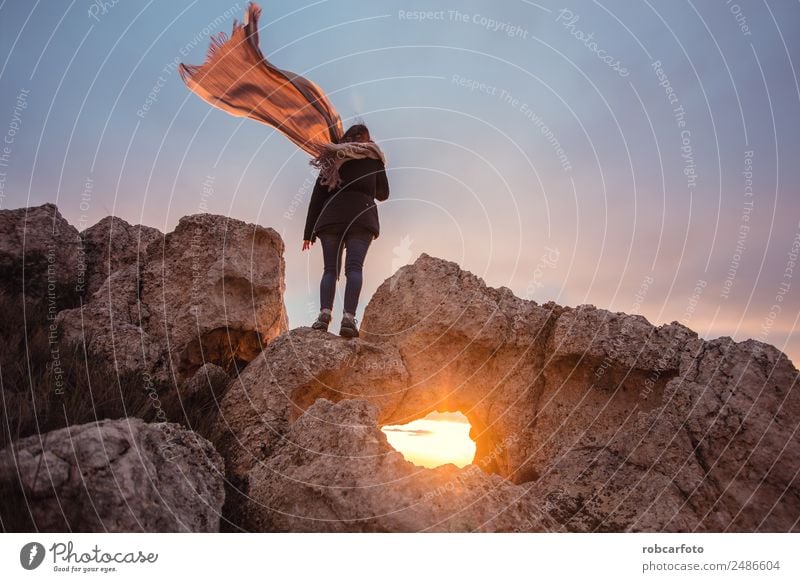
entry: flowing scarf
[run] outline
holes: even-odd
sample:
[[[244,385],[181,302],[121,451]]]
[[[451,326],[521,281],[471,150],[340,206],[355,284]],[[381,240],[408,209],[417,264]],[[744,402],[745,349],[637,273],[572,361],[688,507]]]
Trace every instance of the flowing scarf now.
[[[258,24],[261,8],[252,1],[247,8],[243,25],[235,21],[230,38],[223,32],[212,36],[206,59],[202,65],[180,64],[179,73],[188,88],[211,105],[237,117],[248,117],[277,129],[298,146],[312,156],[310,164],[320,169],[321,181],[331,189],[339,184],[339,166],[348,159],[372,157],[385,162],[385,158],[377,144],[355,142],[339,143],[343,134],[341,118],[322,90],[313,82],[290,71],[277,68],[264,57],[259,48]]]

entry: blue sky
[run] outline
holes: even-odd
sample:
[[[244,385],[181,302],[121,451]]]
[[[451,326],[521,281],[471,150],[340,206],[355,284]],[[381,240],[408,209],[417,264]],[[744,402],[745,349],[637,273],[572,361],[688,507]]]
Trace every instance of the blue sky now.
[[[392,198],[380,206],[382,231],[367,257],[360,314],[374,290],[388,275],[423,252],[458,262],[493,286],[508,286],[519,296],[569,305],[588,303],[618,311],[639,312],[655,324],[681,321],[706,337],[756,338],[776,345],[800,361],[800,342],[795,335],[800,311],[800,270],[791,264],[800,237],[799,151],[800,103],[800,5],[796,2],[487,2],[265,2],[260,27],[261,49],[277,66],[309,76],[327,92],[346,123],[362,117],[387,155]],[[306,155],[273,129],[214,110],[187,90],[174,69],[177,62],[201,63],[212,32],[225,31],[245,12],[245,1],[74,2],[5,1],[0,6],[0,132],[11,139],[1,177],[0,208],[12,208],[52,201],[75,226],[87,227],[109,213],[168,232],[182,216],[205,210],[276,228],[287,242],[287,305],[292,326],[309,324],[316,308],[322,250],[299,251],[312,171]]]

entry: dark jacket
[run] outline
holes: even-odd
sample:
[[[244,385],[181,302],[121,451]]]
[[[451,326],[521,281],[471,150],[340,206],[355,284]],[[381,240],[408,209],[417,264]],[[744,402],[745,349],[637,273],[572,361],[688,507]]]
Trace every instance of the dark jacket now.
[[[371,231],[376,239],[379,235],[379,221],[375,200],[384,201],[389,197],[389,187],[384,165],[382,161],[374,158],[362,158],[345,161],[340,167],[340,177],[342,181],[339,187],[332,191],[321,185],[318,177],[310,199],[303,239],[315,241],[317,233],[324,231],[343,232],[351,227]]]

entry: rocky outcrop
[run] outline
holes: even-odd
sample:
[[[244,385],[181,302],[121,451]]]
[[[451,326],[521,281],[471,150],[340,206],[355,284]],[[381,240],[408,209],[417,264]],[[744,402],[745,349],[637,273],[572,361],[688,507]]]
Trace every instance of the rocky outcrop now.
[[[379,428],[377,407],[363,400],[343,400],[336,404],[320,397],[296,420],[265,462],[257,465],[251,473],[251,485],[242,523],[247,529],[262,531],[340,532],[475,531],[518,531],[523,524],[529,531],[546,531],[554,526],[553,521],[536,507],[526,495],[526,489],[472,465],[462,469],[447,465],[433,469],[423,469],[407,461],[390,446]]]
[[[145,372],[164,384],[178,384],[172,395],[186,414],[187,424],[208,435],[226,462],[225,522],[230,529],[296,531],[800,531],[800,394],[796,367],[777,348],[752,340],[737,342],[727,337],[706,341],[678,322],[654,327],[645,318],[583,305],[574,308],[520,299],[504,286],[496,290],[454,263],[423,255],[381,284],[366,308],[359,338],[350,340],[304,327],[288,331],[284,306],[283,243],[275,230],[207,214],[184,217],[168,235],[110,217],[78,236],[52,205],[0,213],[0,266],[4,282],[19,282],[25,260],[26,290],[48,291],[50,285],[75,286],[82,271],[92,292],[81,308],[61,311],[57,318],[66,339],[84,342],[95,359],[125,372]],[[19,463],[23,491],[41,528],[130,531],[214,530],[222,498],[220,481],[208,476],[222,467],[206,441],[178,427],[129,419],[73,427],[16,442],[17,460],[4,453],[0,485],[13,485]],[[478,448],[472,466],[426,469],[410,464],[390,447],[379,427],[420,419],[433,411],[464,413]],[[180,435],[173,448],[159,448],[175,434]],[[174,466],[163,463],[169,450],[176,451]],[[64,515],[53,505],[67,499]],[[213,459],[200,467],[198,457]]]
[[[150,243],[164,236],[161,232],[154,228],[142,225],[131,225],[119,217],[109,216],[102,219],[96,224],[81,232],[81,237],[84,267],[84,273],[77,283],[89,297],[98,290],[110,275],[131,265],[139,264],[146,255],[147,248]]]
[[[677,322],[656,327],[640,316],[614,313],[587,305],[571,308],[522,300],[505,288],[493,289],[454,263],[423,255],[413,264],[402,268],[379,288],[367,307],[361,328],[363,337],[351,341],[303,328],[279,336],[232,384],[223,400],[214,440],[225,456],[234,491],[228,511],[257,528],[325,530],[418,531],[432,527],[430,522],[410,511],[394,520],[400,499],[422,501],[415,487],[372,497],[371,475],[380,475],[380,483],[411,482],[439,483],[439,478],[420,468],[410,478],[399,463],[343,462],[344,457],[371,457],[383,450],[373,426],[408,422],[434,411],[460,411],[468,417],[477,447],[475,466],[500,478],[497,488],[524,487],[524,506],[537,508],[525,529],[567,531],[797,531],[800,514],[800,446],[795,436],[800,418],[796,367],[776,348],[756,341],[735,342],[728,338],[705,341]],[[321,445],[305,453],[290,444],[334,441],[327,431],[341,412],[343,419],[354,413],[365,427],[358,437],[337,436],[348,442],[345,456]],[[374,413],[327,406],[322,426],[306,416],[321,398],[338,404],[351,399],[375,407]],[[303,497],[317,497],[316,508],[303,515]],[[306,490],[296,485],[306,476],[315,485]],[[349,503],[357,519],[348,525]]]
[[[800,486],[795,480],[800,466],[800,445],[795,435],[800,421],[800,391],[797,386],[798,371],[785,355],[773,347],[753,340],[737,343],[726,337],[707,342],[677,322],[655,328],[643,317],[583,306],[573,309],[521,300],[505,289],[492,289],[454,264],[424,255],[413,265],[405,267],[375,293],[362,322],[372,341],[397,347],[408,367],[410,388],[400,407],[393,409],[394,418],[415,419],[434,406],[442,410],[461,410],[471,421],[478,446],[477,460],[496,448],[497,442],[511,442],[492,469],[519,483],[532,483],[531,493],[567,530],[720,531],[786,531],[799,526]]]
[[[259,353],[267,342],[287,329],[288,325],[283,299],[285,288],[284,243],[274,230],[232,219],[206,214],[183,217],[174,231],[165,237],[163,244],[148,246],[148,259],[142,277],[142,300],[150,309],[149,330],[171,346],[172,368],[184,377],[194,374],[207,360],[229,371],[242,367]]]
[[[224,496],[222,459],[209,443],[197,435],[174,424],[164,423],[147,424],[138,419],[109,420],[74,426],[22,439],[0,452],[0,486],[6,491],[17,491],[19,508],[27,507],[25,518],[31,522],[31,529],[47,532],[205,532],[218,531]]]
[[[455,263],[433,258],[423,254],[413,265],[402,268],[378,289],[366,309],[361,327],[365,341],[381,345],[391,345],[399,351],[408,371],[409,383],[399,407],[392,406],[391,424],[406,423],[434,411],[460,411],[468,417],[477,446],[476,459],[491,457],[492,470],[520,482],[529,481],[533,472],[526,461],[532,452],[527,449],[536,441],[532,433],[538,408],[536,400],[546,381],[544,370],[548,357],[551,331],[559,317],[569,309],[551,303],[544,306],[518,298],[507,288],[488,288],[481,279],[462,269]],[[500,454],[494,454],[496,442],[511,442]]]
[[[241,368],[261,351],[267,342],[288,328],[283,300],[284,276],[283,243],[275,230],[219,216],[201,214],[182,218],[175,230],[162,238],[147,230],[144,234],[152,239],[139,261],[134,237],[144,237],[142,227],[118,227],[129,244],[128,256],[118,259],[119,269],[112,272],[83,308],[62,311],[57,318],[65,339],[86,343],[90,351],[123,372],[146,370],[164,384],[187,382],[206,362],[214,363],[229,373]],[[109,220],[96,235],[103,239],[117,222]]]
[[[78,231],[64,219],[54,204],[48,203],[40,206],[10,210],[0,210],[0,280],[3,288],[10,293],[43,296],[48,292],[60,309],[71,305],[75,302],[64,295],[72,294],[80,272],[80,260],[79,253],[80,241]]]
[[[150,319],[150,308],[140,299],[140,265],[133,264],[111,274],[83,307],[61,311],[56,318],[64,340],[79,343],[97,360],[111,366],[119,374],[141,371],[151,372],[164,383],[168,378],[166,368],[166,346],[159,343],[159,338],[150,333],[147,323]]]
[[[285,288],[282,238],[273,230],[225,217],[206,214],[183,217],[174,231],[163,236],[157,229],[141,225],[133,226],[118,217],[107,217],[80,233],[62,217],[54,203],[35,207],[0,211],[0,273],[5,291],[40,298],[47,296],[64,339],[86,345],[91,353],[120,372],[147,372],[165,384],[186,382],[208,361],[231,373],[253,359],[269,340],[288,329],[283,297]],[[75,307],[83,295],[82,308]]]
[[[212,439],[225,458],[230,477],[236,482],[246,481],[252,467],[268,458],[274,448],[285,436],[292,422],[320,397],[335,401],[349,398],[371,398],[400,397],[407,385],[407,374],[397,351],[390,346],[383,347],[360,341],[347,342],[331,333],[321,333],[308,327],[291,330],[276,338],[229,386],[221,402],[218,422]]]

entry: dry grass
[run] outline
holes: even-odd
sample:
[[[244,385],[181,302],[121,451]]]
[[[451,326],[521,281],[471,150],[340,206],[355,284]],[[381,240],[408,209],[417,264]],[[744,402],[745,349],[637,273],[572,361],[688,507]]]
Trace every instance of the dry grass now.
[[[137,416],[147,419],[150,406],[142,374],[117,374],[103,362],[93,361],[80,344],[67,344],[51,341],[47,302],[42,300],[28,301],[0,292],[0,312],[7,315],[0,320],[0,342],[5,347],[0,354],[0,421],[2,425],[0,448],[7,446],[10,441],[34,434],[101,419]],[[59,374],[54,367],[54,361],[60,364]]]

